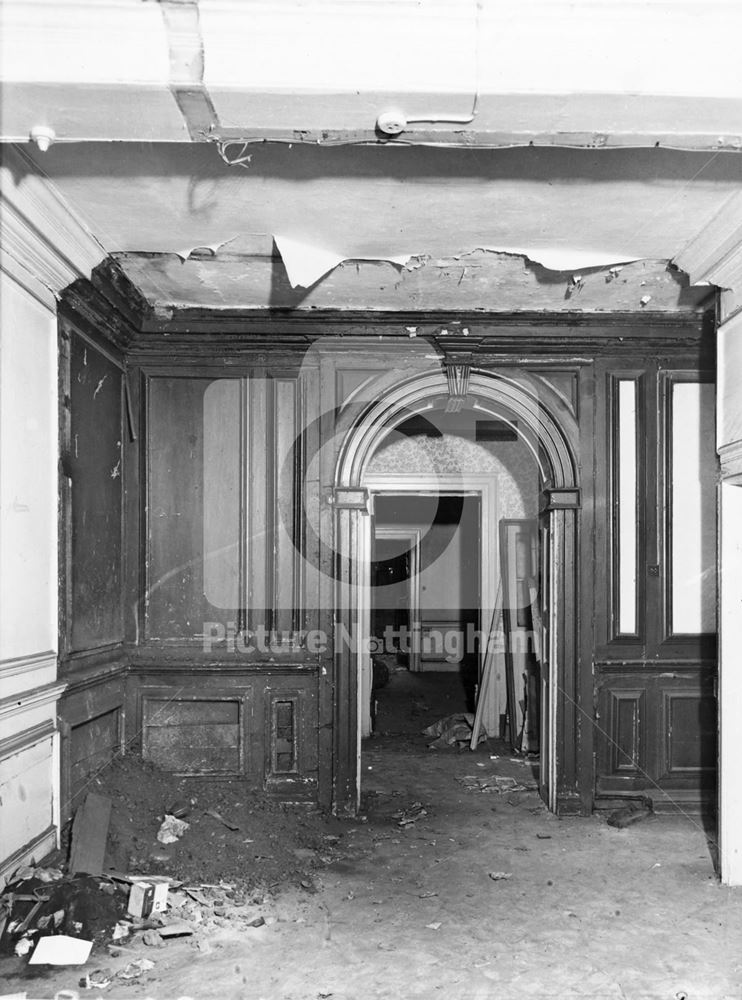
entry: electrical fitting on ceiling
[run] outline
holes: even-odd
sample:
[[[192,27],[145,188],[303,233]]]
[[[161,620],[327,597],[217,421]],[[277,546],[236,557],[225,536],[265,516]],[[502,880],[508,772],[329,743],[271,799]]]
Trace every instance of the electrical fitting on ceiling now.
[[[411,124],[468,124],[474,121],[477,113],[477,101],[478,95],[475,95],[474,102],[470,114],[466,115],[433,114],[423,117],[408,118],[404,113],[396,109],[383,112],[378,116],[376,123],[377,131],[390,136],[397,136],[406,131]]]
[[[377,117],[374,128],[375,138],[370,132],[367,138],[331,138],[326,132],[321,140],[317,138],[317,143],[323,145],[352,145],[384,143],[395,140],[409,129],[410,125],[468,125],[476,119],[479,94],[475,93],[471,110],[468,114],[456,115],[445,113],[437,114],[433,113],[424,116],[408,117],[399,109],[391,109],[381,112]],[[209,137],[216,142],[220,157],[227,165],[248,167],[253,155],[248,151],[251,145],[268,141],[287,143],[291,145],[297,142],[296,136],[288,137],[273,137],[269,140],[264,137],[225,139],[216,133]],[[235,147],[239,148],[235,151],[231,151]],[[407,144],[412,140],[405,140]]]
[[[54,130],[47,126],[34,126],[30,131],[29,136],[30,140],[34,142],[40,152],[45,153],[56,139],[56,134]]]

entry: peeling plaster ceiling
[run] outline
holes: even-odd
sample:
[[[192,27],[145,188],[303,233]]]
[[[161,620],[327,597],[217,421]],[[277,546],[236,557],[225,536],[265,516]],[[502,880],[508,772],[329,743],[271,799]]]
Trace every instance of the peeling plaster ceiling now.
[[[312,285],[341,260],[378,259],[461,261],[479,248],[505,249],[561,271],[640,259],[669,260],[713,217],[742,183],[742,154],[643,149],[582,150],[534,147],[488,150],[417,147],[315,147],[263,144],[254,147],[247,167],[226,166],[212,144],[56,144],[46,154],[34,153],[34,160],[110,254],[178,256],[169,266],[150,264],[151,280],[143,282],[143,292],[153,305],[195,303],[202,291],[225,308],[248,308],[267,303],[253,301],[256,290],[238,276],[277,256],[285,236],[309,248],[307,261],[285,258],[293,285]]]

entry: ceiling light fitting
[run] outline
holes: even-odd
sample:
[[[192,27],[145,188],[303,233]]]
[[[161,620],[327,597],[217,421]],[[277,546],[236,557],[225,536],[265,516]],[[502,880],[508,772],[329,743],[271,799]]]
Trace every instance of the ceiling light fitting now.
[[[409,118],[401,111],[394,109],[383,112],[377,117],[376,126],[378,131],[391,136],[396,136],[407,130],[410,124],[469,124],[475,119],[477,110],[476,106],[477,102],[475,97],[474,107],[469,115],[432,114],[424,117]]]
[[[56,133],[52,128],[45,126],[35,126],[29,131],[30,138],[36,145],[39,151],[43,153],[47,151],[56,138]]]

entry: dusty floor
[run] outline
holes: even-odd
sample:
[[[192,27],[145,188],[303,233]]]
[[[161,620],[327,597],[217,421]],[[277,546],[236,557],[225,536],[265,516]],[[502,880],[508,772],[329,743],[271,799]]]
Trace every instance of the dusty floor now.
[[[379,730],[403,735],[380,735],[366,742],[363,761],[366,819],[344,823],[334,855],[317,858],[311,883],[288,879],[260,908],[268,923],[257,928],[224,919],[199,938],[174,940],[157,950],[140,945],[117,958],[94,953],[86,969],[114,967],[145,954],[155,965],[143,977],[98,991],[79,989],[80,969],[58,970],[32,978],[20,959],[5,959],[0,967],[4,991],[23,990],[31,998],[51,998],[62,988],[78,990],[81,997],[218,998],[222,1000],[289,1000],[444,997],[448,1000],[507,1000],[526,997],[685,998],[742,997],[742,892],[721,887],[713,873],[711,831],[695,817],[651,817],[624,830],[608,826],[603,817],[558,819],[547,812],[534,791],[496,793],[467,790],[460,778],[513,777],[526,786],[533,782],[530,765],[511,759],[503,744],[483,746],[476,752],[430,751],[418,731],[445,702],[460,712],[452,687],[427,680],[411,685],[406,674],[390,684],[380,707]]]

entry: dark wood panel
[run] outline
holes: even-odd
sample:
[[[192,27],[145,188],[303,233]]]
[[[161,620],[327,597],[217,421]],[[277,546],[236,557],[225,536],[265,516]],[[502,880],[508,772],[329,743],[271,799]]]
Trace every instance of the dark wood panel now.
[[[65,571],[68,587],[67,618],[67,651],[80,651],[123,639],[122,586],[122,544],[123,516],[122,503],[123,377],[120,367],[93,346],[92,342],[73,332],[69,349],[69,438],[64,444],[63,464],[70,482],[69,543]]]
[[[244,569],[242,520],[244,505],[241,471],[247,444],[241,418],[244,410],[245,379],[221,379],[213,382],[205,389],[203,400],[203,551],[204,597],[209,606],[217,610],[220,622],[236,621],[236,609],[242,605],[241,590]]]
[[[274,628],[287,634],[298,628],[299,610],[302,602],[298,587],[300,559],[297,514],[297,483],[301,468],[301,450],[298,446],[300,438],[298,384],[295,378],[274,378],[273,383],[274,493],[273,500],[272,603]]]
[[[89,785],[89,779],[106,766],[121,747],[121,714],[118,707],[84,723],[71,727],[66,745],[69,786],[67,793],[69,810],[72,812]]]
[[[666,745],[667,759],[666,766],[668,774],[673,774],[703,771],[715,771],[717,763],[717,730],[718,718],[716,698],[693,692],[665,693],[664,713],[667,741]]]
[[[696,662],[667,669],[663,663],[656,661],[630,667],[618,663],[596,666],[596,703],[598,708],[596,731],[596,779],[598,797],[641,792],[654,798],[666,808],[674,802],[708,799],[714,788],[716,775],[716,700],[709,668]]]
[[[611,692],[611,773],[626,773],[639,774],[643,763],[642,758],[641,738],[644,712],[644,691],[640,690]]]
[[[160,752],[148,753],[147,758],[162,769],[178,774],[195,775],[235,775],[240,772],[239,751],[232,749],[221,749],[217,748],[204,750],[198,748],[194,749],[177,745],[164,749]]]
[[[215,441],[219,415],[210,418],[210,440],[205,442],[205,396],[216,382],[205,379],[156,377],[150,380],[148,395],[148,565],[146,602],[147,636],[154,638],[199,638],[206,622],[226,623],[237,619],[237,609],[218,606],[220,597],[239,593],[233,576],[240,562],[240,401],[239,390],[222,394],[220,414],[227,445]],[[205,594],[204,565],[205,544],[210,558],[216,555],[217,563],[210,568],[209,595]],[[205,518],[210,526],[205,532]]]
[[[212,700],[184,701],[170,700],[159,702],[148,699],[145,720],[146,726],[180,726],[184,727],[203,724],[206,719],[213,725],[237,725],[239,721],[239,704],[234,701]]]
[[[319,781],[318,740],[318,712],[316,684],[307,680],[301,687],[277,684],[272,680],[265,693],[265,744],[264,759],[266,788],[278,797],[301,801],[312,800],[317,794]]]
[[[270,730],[271,752],[271,772],[275,774],[295,772],[299,770],[298,747],[299,726],[298,711],[299,697],[276,696],[271,699],[271,721]]]
[[[146,741],[148,758],[167,760],[170,771],[177,763],[183,750],[202,750],[207,758],[212,750],[217,754],[224,750],[235,750],[234,762],[236,770],[239,763],[239,750],[240,746],[238,722],[229,725],[213,723],[204,719],[199,722],[186,725],[171,723],[162,726],[152,725],[147,726]]]
[[[143,756],[164,769],[178,773],[224,773],[237,774],[243,772],[243,703],[241,699],[227,696],[223,698],[176,700],[162,699],[145,696],[142,701]]]
[[[553,369],[540,371],[536,376],[552,387],[567,405],[576,417],[579,413],[578,403],[579,399],[579,370],[563,370]]]

